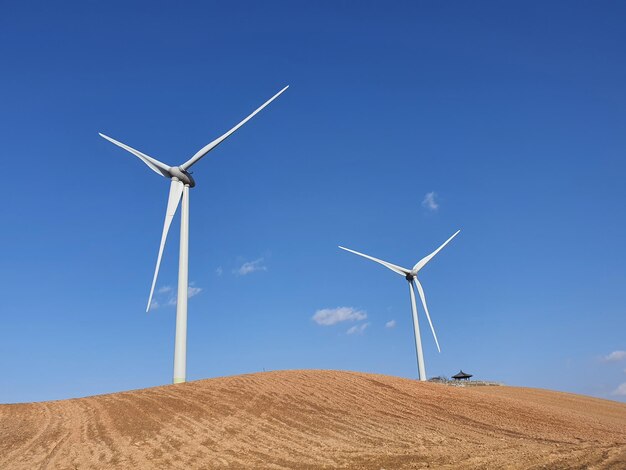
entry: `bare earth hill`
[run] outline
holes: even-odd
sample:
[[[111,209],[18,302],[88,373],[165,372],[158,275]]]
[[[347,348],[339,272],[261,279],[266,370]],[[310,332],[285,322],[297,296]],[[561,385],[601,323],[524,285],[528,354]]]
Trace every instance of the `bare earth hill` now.
[[[0,405],[0,469],[147,468],[358,468],[377,469],[454,468],[594,468],[626,469],[626,404],[545,390],[508,387],[459,388],[386,376],[351,372],[305,370],[273,372],[222,378],[86,398],[40,403]]]

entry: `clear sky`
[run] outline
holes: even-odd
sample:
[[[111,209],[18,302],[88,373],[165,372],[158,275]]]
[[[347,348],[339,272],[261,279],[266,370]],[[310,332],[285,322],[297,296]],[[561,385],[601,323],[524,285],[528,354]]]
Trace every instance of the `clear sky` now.
[[[165,213],[168,184],[134,157],[97,136],[101,131],[169,164],[180,164],[287,84],[290,89],[193,168],[197,184],[190,196],[190,279],[194,284],[189,305],[188,374],[189,380],[277,369],[312,368],[354,370],[417,377],[407,282],[384,268],[336,248],[339,244],[409,267],[459,229],[463,231],[420,273],[442,349],[439,355],[420,308],[427,376],[452,375],[462,369],[478,378],[626,401],[626,128],[626,5],[622,2],[184,2],[150,2],[1,2],[0,7],[0,134],[4,200],[0,207],[0,403],[56,399],[168,384],[172,378],[175,308],[169,304],[176,286],[178,258],[178,215],[166,247],[156,298],[159,307],[144,313]],[[333,325],[318,324],[312,317],[322,309],[343,309],[330,313]]]

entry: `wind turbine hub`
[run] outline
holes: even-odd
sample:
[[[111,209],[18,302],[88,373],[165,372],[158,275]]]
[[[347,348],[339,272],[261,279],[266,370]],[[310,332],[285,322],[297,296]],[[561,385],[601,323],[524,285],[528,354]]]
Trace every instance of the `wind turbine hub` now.
[[[412,282],[414,278],[414,275],[411,273],[407,273],[409,274],[406,274],[405,278],[407,281]]]
[[[193,178],[189,172],[178,167],[171,167],[169,171],[171,177],[175,177],[186,185],[192,188],[195,186],[195,182]]]

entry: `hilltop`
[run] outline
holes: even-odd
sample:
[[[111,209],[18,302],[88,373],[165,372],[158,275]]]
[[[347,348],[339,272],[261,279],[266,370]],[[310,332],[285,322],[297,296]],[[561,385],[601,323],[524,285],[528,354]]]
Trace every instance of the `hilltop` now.
[[[37,403],[0,405],[0,469],[65,468],[326,468],[401,469],[438,468],[626,468],[626,405],[601,399],[538,389],[510,387],[454,387],[380,375],[340,371],[294,370],[235,376],[77,399]]]

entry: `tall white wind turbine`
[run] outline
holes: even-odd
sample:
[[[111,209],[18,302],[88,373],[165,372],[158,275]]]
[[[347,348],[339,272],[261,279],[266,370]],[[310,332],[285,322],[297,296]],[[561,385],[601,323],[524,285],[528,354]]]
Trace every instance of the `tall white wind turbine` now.
[[[136,156],[155,172],[171,181],[164,225],[155,269],[146,310],[150,309],[164,247],[170,226],[182,197],[179,262],[175,344],[174,359],[174,370],[173,383],[181,383],[186,381],[186,354],[187,320],[188,278],[188,239],[189,217],[189,189],[195,187],[195,182],[188,170],[203,157],[231,135],[285,91],[289,87],[286,86],[247,117],[231,129],[196,152],[191,158],[181,165],[171,167],[133,148],[100,133],[101,137],[126,150]]]
[[[417,289],[439,353],[440,349],[437,338],[429,313],[423,288],[417,277],[418,272],[441,250],[461,231],[458,230],[436,250],[416,263],[411,270],[367,255],[341,246],[339,248],[374,261],[384,266],[397,274],[404,276],[409,285],[414,331],[418,368],[419,380],[426,381],[426,374],[423,355],[421,339],[417,314],[417,310],[415,298],[415,287]]]

